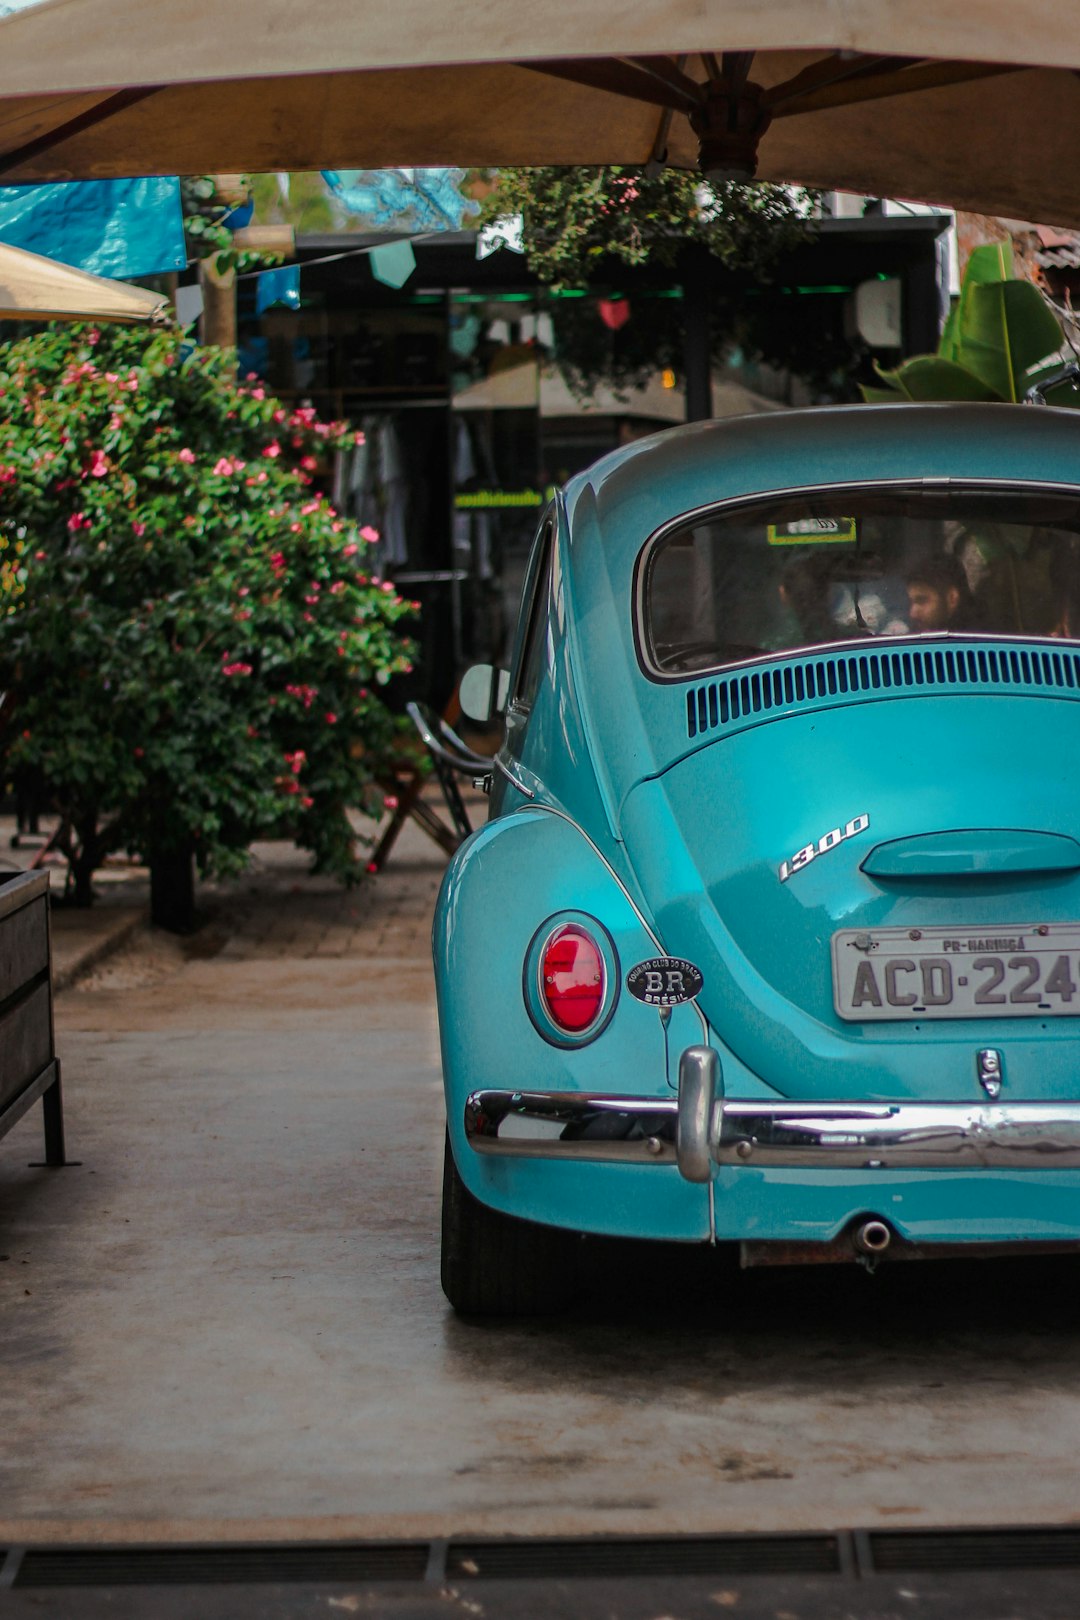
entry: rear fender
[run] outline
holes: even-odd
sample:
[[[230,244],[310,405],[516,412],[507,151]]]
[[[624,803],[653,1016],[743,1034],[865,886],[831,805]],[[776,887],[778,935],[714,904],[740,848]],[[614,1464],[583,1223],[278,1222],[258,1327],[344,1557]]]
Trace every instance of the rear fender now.
[[[592,1231],[637,1230],[631,1210],[639,1176],[648,1184],[649,1229],[636,1235],[708,1236],[705,1191],[683,1181],[675,1171],[618,1167],[614,1184],[598,1165],[478,1156],[466,1143],[463,1122],[466,1097],[479,1088],[502,1088],[609,1092],[671,1097],[676,1084],[679,1052],[710,1035],[693,1002],[671,1008],[666,1031],[658,1009],[636,1000],[625,987],[627,969],[659,953],[657,943],[605,860],[576,825],[561,813],[532,807],[497,818],[468,840],[451,863],[441,889],[434,922],[433,943],[448,1121],[455,1160],[468,1189],[486,1203],[525,1217]],[[586,915],[602,926],[613,949],[618,983],[614,1009],[600,1033],[585,1046],[566,1048],[544,1038],[527,1011],[523,980],[526,957],[539,928],[566,911]],[[628,1208],[625,1221],[608,1208],[601,1219],[595,1215],[598,1188],[616,1184]],[[672,1204],[670,1219],[655,1209],[658,1195],[661,1205]]]

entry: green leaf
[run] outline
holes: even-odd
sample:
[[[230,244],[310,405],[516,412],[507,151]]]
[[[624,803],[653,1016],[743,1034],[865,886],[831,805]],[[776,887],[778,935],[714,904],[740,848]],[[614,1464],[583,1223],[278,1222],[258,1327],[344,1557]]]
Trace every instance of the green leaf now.
[[[969,285],[998,283],[1015,279],[1012,245],[1011,241],[982,244],[973,249],[969,256],[964,275],[964,284]]]
[[[900,389],[891,387],[885,388],[860,383],[860,390],[864,402],[874,404],[903,403],[907,397]]]
[[[924,355],[913,358],[892,371],[878,370],[881,380],[896,387],[906,399],[920,402],[955,401],[1000,401],[1002,396],[990,389],[982,379],[964,366],[938,356]]]
[[[1032,366],[1060,348],[1063,340],[1061,325],[1039,290],[1027,281],[971,282],[961,300],[957,325],[957,357],[961,364],[976,375],[1000,398],[1015,402],[1022,398],[1024,375]]]
[[[939,357],[954,361],[959,361],[958,351],[959,297],[954,297],[950,303],[950,308],[943,327],[938,349]]]

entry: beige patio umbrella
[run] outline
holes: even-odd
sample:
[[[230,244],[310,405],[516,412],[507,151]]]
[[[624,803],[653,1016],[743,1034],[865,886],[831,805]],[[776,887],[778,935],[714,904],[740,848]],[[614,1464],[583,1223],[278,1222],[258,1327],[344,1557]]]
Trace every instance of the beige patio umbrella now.
[[[451,404],[456,411],[500,411],[538,408],[542,419],[608,416],[674,423],[685,421],[685,401],[681,390],[665,387],[659,372],[643,386],[615,389],[603,383],[591,387],[587,398],[578,398],[554,366],[541,366],[534,360],[500,371],[472,383],[455,394]],[[713,415],[717,417],[775,412],[783,407],[730,378],[718,374],[712,381]]]
[[[641,163],[665,154],[674,164],[898,196],[1064,225],[1080,225],[1080,8],[1049,0],[654,0],[648,5],[616,0],[394,0],[321,0],[315,7],[275,0],[9,0],[17,9],[0,19],[0,173],[10,180],[415,164]]]
[[[130,324],[164,320],[170,307],[168,299],[161,294],[77,270],[53,260],[8,245],[0,244],[0,319],[42,320],[63,319],[89,319]]]

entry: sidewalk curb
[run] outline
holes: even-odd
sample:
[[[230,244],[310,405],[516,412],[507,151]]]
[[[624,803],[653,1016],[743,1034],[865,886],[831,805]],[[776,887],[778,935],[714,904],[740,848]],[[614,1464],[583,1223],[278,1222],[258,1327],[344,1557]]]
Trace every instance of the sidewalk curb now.
[[[150,911],[147,905],[135,913],[126,917],[114,930],[94,942],[61,969],[54,969],[52,983],[53,995],[57,996],[70,988],[130,942],[149,923]]]

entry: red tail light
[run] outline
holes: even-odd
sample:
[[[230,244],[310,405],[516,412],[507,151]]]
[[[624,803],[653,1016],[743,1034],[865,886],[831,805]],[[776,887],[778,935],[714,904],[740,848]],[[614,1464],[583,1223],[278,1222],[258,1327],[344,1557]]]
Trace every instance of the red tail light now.
[[[598,945],[582,927],[572,924],[559,928],[546,943],[541,962],[541,986],[549,1014],[557,1027],[571,1033],[583,1031],[596,1020],[603,1003],[605,988],[604,960]]]

